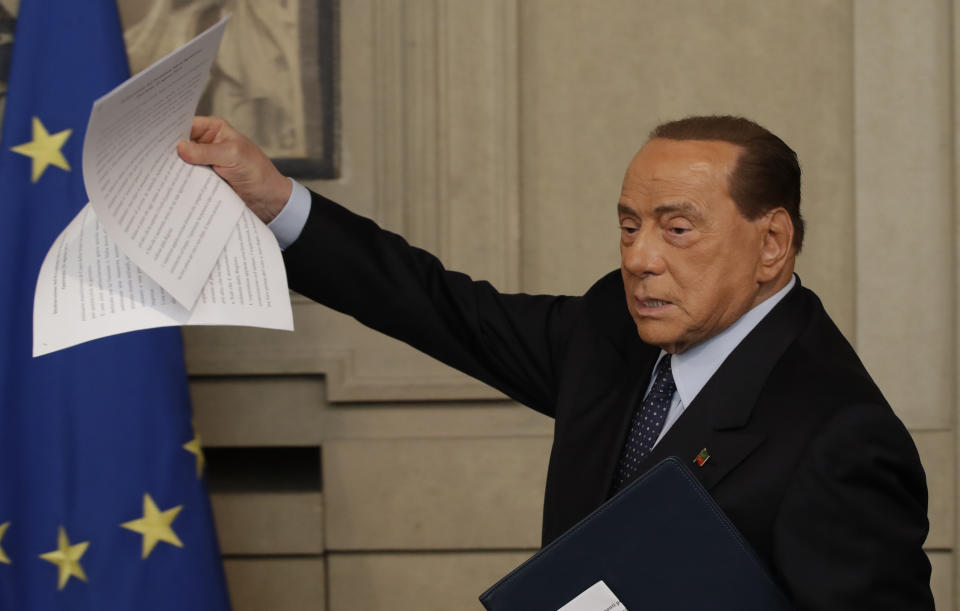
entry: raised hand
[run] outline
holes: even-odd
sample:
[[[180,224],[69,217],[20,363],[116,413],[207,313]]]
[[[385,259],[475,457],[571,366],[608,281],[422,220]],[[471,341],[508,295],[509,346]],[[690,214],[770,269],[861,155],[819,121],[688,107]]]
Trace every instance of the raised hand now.
[[[289,180],[281,174],[259,147],[233,128],[223,118],[198,116],[194,118],[190,136],[190,142],[180,141],[177,147],[178,152],[185,161],[195,164],[209,165],[219,175],[226,180],[247,205],[264,223],[268,223],[275,218],[290,197],[292,186]]]

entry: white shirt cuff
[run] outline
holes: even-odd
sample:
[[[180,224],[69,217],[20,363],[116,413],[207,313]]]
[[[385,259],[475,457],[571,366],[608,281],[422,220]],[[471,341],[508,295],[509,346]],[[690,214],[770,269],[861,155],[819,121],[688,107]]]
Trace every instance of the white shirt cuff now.
[[[282,250],[284,250],[298,238],[305,225],[311,209],[311,197],[309,191],[303,186],[289,177],[293,187],[289,199],[279,213],[267,226],[274,234]]]

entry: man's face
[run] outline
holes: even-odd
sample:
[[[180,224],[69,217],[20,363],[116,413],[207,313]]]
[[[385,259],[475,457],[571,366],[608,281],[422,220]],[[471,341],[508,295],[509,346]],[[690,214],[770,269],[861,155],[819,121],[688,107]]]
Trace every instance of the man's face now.
[[[671,353],[679,353],[723,331],[754,305],[760,291],[757,276],[763,239],[762,220],[751,221],[742,216],[728,192],[728,178],[742,149],[730,143],[715,141],[684,141],[653,139],[637,153],[626,172],[618,207],[621,236],[621,267],[628,307],[642,339]]]

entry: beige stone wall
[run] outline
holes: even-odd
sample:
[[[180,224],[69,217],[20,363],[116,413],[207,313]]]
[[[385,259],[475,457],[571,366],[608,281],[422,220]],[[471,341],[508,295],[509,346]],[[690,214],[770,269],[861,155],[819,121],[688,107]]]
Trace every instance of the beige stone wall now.
[[[579,292],[618,262],[614,207],[623,170],[647,131],[660,120],[696,113],[741,113],[766,125],[797,148],[804,170],[804,211],[810,229],[799,269],[860,353],[918,442],[929,477],[932,527],[928,542],[939,609],[955,608],[957,343],[957,157],[955,5],[946,0],[596,0],[340,0],[342,178],[309,185],[439,253],[447,264],[493,281],[506,290]],[[451,371],[314,304],[295,301],[296,334],[237,329],[192,329],[185,333],[198,421],[215,467],[222,448],[256,448],[253,455],[282,465],[277,448],[321,447],[321,478],[270,483],[232,475],[228,486],[213,482],[216,513],[236,609],[476,609],[478,593],[536,549],[551,423]]]

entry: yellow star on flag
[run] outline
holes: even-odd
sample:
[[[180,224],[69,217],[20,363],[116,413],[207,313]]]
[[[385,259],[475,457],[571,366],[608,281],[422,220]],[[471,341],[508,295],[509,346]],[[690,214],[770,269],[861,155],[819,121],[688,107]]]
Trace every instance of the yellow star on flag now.
[[[12,147],[11,151],[30,157],[32,161],[32,182],[36,183],[42,175],[49,164],[70,171],[70,166],[60,150],[73,131],[70,128],[50,135],[38,117],[33,117],[32,125],[33,141]]]
[[[5,555],[4,550],[0,546],[0,563],[11,564],[10,559]],[[1,541],[6,531],[10,525],[10,522],[5,522],[7,523],[0,524],[0,539]]]
[[[121,527],[143,534],[142,559],[147,558],[154,548],[158,541],[163,541],[178,547],[183,547],[182,543],[170,526],[182,509],[182,505],[161,512],[149,494],[144,494],[143,509],[144,514],[142,518],[121,524]]]
[[[202,448],[202,440],[200,434],[197,432],[195,424],[193,424],[194,438],[181,446],[187,451],[196,455],[196,466],[197,478],[201,478],[204,468],[205,460]]]
[[[71,545],[65,530],[61,525],[58,536],[58,549],[41,555],[40,558],[57,565],[59,569],[58,589],[62,590],[71,576],[76,577],[83,581],[88,581],[79,561],[89,546],[89,541]]]

